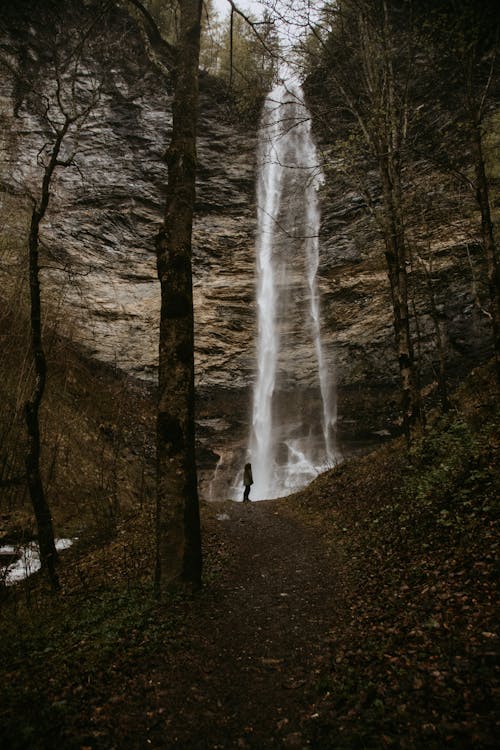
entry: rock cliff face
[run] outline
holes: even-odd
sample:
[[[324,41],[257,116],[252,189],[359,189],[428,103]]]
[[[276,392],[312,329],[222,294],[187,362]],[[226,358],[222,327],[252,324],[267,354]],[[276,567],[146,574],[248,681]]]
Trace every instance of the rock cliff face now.
[[[110,28],[110,43],[120,47],[107,69],[102,61],[88,59],[80,74],[90,87],[101,75],[100,97],[82,128],[73,166],[59,169],[43,231],[45,296],[63,309],[64,330],[93,356],[114,364],[139,378],[155,381],[159,292],[156,276],[154,243],[161,219],[167,173],[164,158],[171,126],[170,76],[153,64],[137,24],[121,14]],[[194,239],[194,280],[200,457],[203,495],[226,493],[244,456],[255,373],[256,312],[254,298],[255,268],[255,130],[235,121],[218,82],[201,75],[198,192]],[[389,295],[380,240],[362,210],[359,197],[349,192],[330,174],[323,192],[320,285],[324,345],[338,386],[340,445],[349,446],[353,440],[374,440],[374,433],[397,429],[397,377]],[[433,281],[451,366],[464,370],[488,354],[489,336],[486,319],[476,304],[481,273],[474,214],[444,237],[435,232],[432,239],[434,254]],[[38,195],[41,181],[40,153],[51,136],[47,122],[27,96],[20,97],[15,78],[6,73],[0,82],[0,159],[2,223],[4,233],[16,231],[26,217],[21,208],[27,194]],[[1,45],[15,68],[21,60],[40,60],[45,30],[33,20],[29,26],[14,14]],[[432,326],[424,293],[414,301],[420,313],[424,382],[432,382]],[[209,482],[218,459],[217,483]],[[51,82],[43,75],[39,79],[49,92]]]

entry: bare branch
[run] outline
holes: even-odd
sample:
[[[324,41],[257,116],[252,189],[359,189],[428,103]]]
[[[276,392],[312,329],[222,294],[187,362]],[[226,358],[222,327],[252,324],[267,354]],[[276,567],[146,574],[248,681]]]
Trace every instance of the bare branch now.
[[[275,50],[271,50],[257,28],[260,25],[267,25],[267,22],[262,22],[254,21],[238,8],[236,4],[231,0],[227,0],[231,8],[231,18],[233,18],[233,13],[235,13],[241,17],[248,24],[266,52],[274,58],[276,55]],[[231,26],[231,35],[232,33],[232,24]]]
[[[164,39],[154,19],[147,9],[140,0],[126,0],[131,4],[141,13],[146,22],[146,33],[152,46],[161,50],[167,58],[171,67],[175,66],[176,54],[175,49]]]

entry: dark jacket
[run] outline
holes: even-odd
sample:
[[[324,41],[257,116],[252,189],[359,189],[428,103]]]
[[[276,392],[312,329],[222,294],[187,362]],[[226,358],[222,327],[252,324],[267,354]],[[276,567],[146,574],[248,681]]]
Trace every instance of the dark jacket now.
[[[249,486],[253,484],[253,480],[251,467],[250,465],[246,465],[244,469],[243,483],[245,486]]]

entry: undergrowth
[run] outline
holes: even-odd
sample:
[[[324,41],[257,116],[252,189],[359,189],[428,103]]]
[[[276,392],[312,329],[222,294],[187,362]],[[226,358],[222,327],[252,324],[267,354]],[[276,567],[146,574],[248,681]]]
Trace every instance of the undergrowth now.
[[[393,444],[365,458],[348,463],[319,482],[316,492],[322,518],[330,519],[323,531],[343,565],[345,619],[333,628],[327,664],[318,687],[315,719],[307,729],[313,747],[352,750],[356,748],[464,748],[494,748],[497,740],[498,636],[495,604],[498,600],[498,410],[495,393],[483,379],[482,390],[477,385],[477,372],[458,396],[454,412],[436,418],[426,434],[415,443],[410,454]],[[296,499],[300,512],[313,510],[315,500],[313,488]]]
[[[103,712],[116,710],[125,677],[132,679],[139,663],[141,671],[159,650],[178,648],[182,642],[180,621],[174,606],[167,610],[154,602],[150,592],[141,587],[124,589],[118,587],[89,595],[76,595],[30,604],[21,603],[3,613],[1,620],[0,663],[3,675],[2,700],[0,707],[0,747],[12,750],[52,750],[56,747],[67,749],[96,746],[100,739],[93,726],[92,716]],[[116,706],[109,702],[109,693],[116,695]]]

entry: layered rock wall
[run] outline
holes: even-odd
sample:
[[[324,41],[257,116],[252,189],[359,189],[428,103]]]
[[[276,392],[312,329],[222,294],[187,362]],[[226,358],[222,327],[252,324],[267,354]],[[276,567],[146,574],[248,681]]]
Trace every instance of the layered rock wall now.
[[[164,156],[171,128],[171,88],[168,73],[152,63],[137,23],[120,14],[110,27],[110,42],[121,51],[106,68],[102,60],[87,61],[79,73],[90,85],[100,78],[100,96],[81,129],[73,166],[58,170],[43,231],[43,278],[45,298],[61,308],[64,331],[94,356],[153,383],[156,373],[159,302],[154,243],[162,217],[167,172]],[[244,456],[255,373],[256,312],[254,299],[255,269],[255,131],[236,121],[219,82],[201,75],[198,187],[193,249],[199,442],[204,496],[210,495],[210,476],[219,458],[217,494],[225,492]],[[323,216],[319,281],[325,351],[339,391],[339,441],[348,453],[353,440],[373,440],[375,433],[397,430],[398,398],[390,302],[381,241],[358,196],[330,171],[321,197]],[[434,252],[432,278],[450,365],[463,371],[489,353],[488,320],[480,308],[482,270],[477,235],[477,217],[472,213],[444,237],[435,227],[431,240]],[[3,233],[10,234],[22,223],[28,195],[39,196],[41,177],[40,155],[51,136],[46,119],[31,105],[29,96],[19,98],[15,77],[5,72],[0,82],[0,170]],[[1,42],[13,64],[19,56],[36,58],[44,44],[43,27],[14,20]],[[414,299],[419,314],[424,382],[433,382],[433,326],[425,293]],[[307,372],[296,388],[307,390]]]

